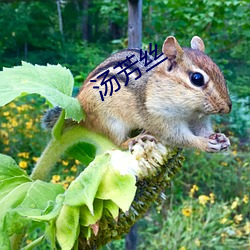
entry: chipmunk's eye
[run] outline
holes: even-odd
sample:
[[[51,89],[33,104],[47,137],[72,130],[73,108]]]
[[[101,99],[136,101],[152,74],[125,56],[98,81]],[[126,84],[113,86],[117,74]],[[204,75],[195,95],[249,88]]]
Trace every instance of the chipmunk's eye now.
[[[202,74],[198,72],[194,72],[196,73],[192,73],[190,76],[190,79],[193,85],[194,84],[196,86],[200,87],[204,85],[204,78]]]

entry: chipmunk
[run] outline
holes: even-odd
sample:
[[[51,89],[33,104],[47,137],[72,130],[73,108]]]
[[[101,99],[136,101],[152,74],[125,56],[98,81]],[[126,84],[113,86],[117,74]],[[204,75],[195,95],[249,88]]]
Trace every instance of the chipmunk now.
[[[231,145],[228,139],[223,133],[214,133],[210,120],[210,114],[226,114],[230,112],[232,106],[225,80],[218,66],[204,53],[205,47],[202,39],[195,35],[191,41],[191,48],[182,48],[174,36],[168,36],[164,42],[162,48],[163,56],[168,58],[151,70],[147,72],[150,65],[146,66],[140,60],[140,49],[127,49],[110,56],[90,73],[86,79],[77,97],[86,114],[86,120],[81,124],[89,129],[103,134],[110,138],[116,145],[123,146],[130,142],[129,136],[132,130],[139,129],[144,130],[146,135],[150,135],[163,144],[180,147],[190,147],[209,152],[218,152],[226,149]],[[98,80],[97,76],[109,69],[109,77],[116,76],[122,88],[111,96],[106,96],[102,102],[99,91],[92,87],[100,85],[102,78]],[[130,68],[129,83],[123,73],[117,74],[122,70],[115,66],[129,57],[131,64],[138,59],[138,63]],[[105,86],[100,86],[99,90],[105,91]],[[139,79],[139,72],[136,67],[140,69],[141,75]],[[97,79],[95,83],[92,79]]]

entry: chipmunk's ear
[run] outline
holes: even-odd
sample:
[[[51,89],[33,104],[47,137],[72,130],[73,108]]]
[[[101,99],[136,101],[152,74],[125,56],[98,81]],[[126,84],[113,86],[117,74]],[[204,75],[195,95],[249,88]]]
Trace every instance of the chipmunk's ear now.
[[[175,37],[171,36],[169,36],[164,42],[162,49],[162,52],[170,59],[175,59],[175,57],[177,61],[182,59],[182,57],[184,52],[182,48],[180,46]]]
[[[203,52],[205,51],[205,46],[203,41],[200,37],[196,36],[194,36],[191,41],[191,48],[194,49],[199,50]]]

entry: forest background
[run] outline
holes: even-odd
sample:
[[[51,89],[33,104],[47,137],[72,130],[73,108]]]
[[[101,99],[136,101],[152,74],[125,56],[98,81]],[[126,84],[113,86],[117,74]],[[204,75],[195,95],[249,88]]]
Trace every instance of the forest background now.
[[[248,249],[250,242],[249,201],[250,181],[249,175],[250,165],[249,146],[250,114],[249,110],[250,102],[250,21],[250,1],[221,1],[213,0],[191,1],[143,0],[142,11],[142,47],[146,50],[149,43],[161,45],[167,36],[174,35],[182,46],[188,46],[192,37],[197,34],[204,40],[207,54],[219,65],[225,75],[233,102],[233,110],[230,115],[214,118],[215,127],[230,136],[232,146],[230,151],[219,154],[206,154],[196,151],[184,151],[186,158],[182,171],[173,182],[171,189],[166,191],[165,201],[155,205],[138,224],[138,232],[137,249]],[[111,54],[128,46],[128,4],[126,0],[115,1],[107,0],[17,1],[0,1],[0,68],[18,65],[23,61],[42,65],[59,63],[69,68],[74,75],[76,86],[80,86],[90,71]],[[0,110],[0,152],[12,155],[22,168],[30,172],[30,167],[45,146],[48,137],[41,128],[39,120],[47,106],[38,96],[29,97],[28,105],[21,99],[5,107]],[[51,177],[51,181],[61,183],[66,187],[77,175],[83,166],[66,158],[58,163],[57,171]],[[123,239],[105,247],[109,249],[123,249],[125,244]],[[35,229],[33,234],[40,234]],[[25,240],[32,242],[32,237]]]

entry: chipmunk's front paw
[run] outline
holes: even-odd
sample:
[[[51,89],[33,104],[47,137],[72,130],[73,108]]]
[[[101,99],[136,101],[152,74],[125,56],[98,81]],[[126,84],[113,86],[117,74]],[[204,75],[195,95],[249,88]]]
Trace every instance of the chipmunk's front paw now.
[[[227,150],[230,146],[230,142],[229,140],[224,134],[220,133],[213,133],[215,134],[211,134],[208,139],[208,147],[207,151],[210,152],[218,152]]]
[[[130,152],[131,151],[132,153],[133,149],[132,149],[134,145],[138,143],[143,146],[147,140],[148,141],[155,142],[156,144],[156,140],[155,137],[152,136],[148,134],[141,134],[131,139],[128,144]]]

